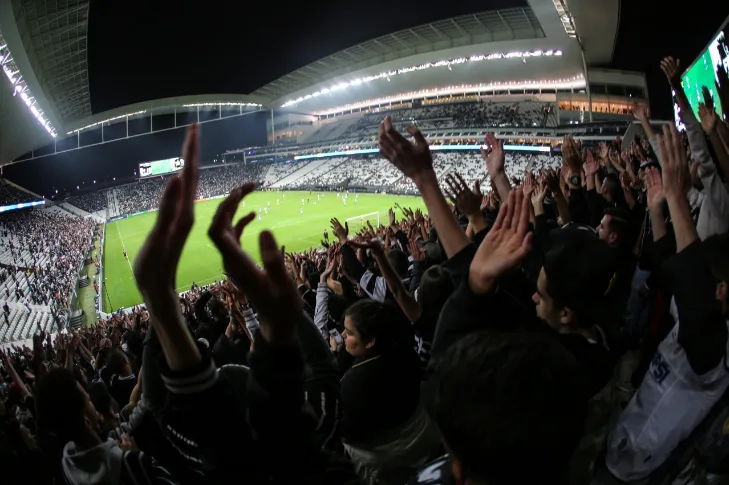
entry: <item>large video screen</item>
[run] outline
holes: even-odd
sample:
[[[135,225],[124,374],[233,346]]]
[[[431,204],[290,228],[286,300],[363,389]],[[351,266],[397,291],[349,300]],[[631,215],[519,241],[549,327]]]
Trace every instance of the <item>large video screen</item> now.
[[[156,161],[139,163],[139,177],[142,178],[167,174],[168,173],[175,172],[183,168],[184,164],[184,160],[181,158],[172,158]]]
[[[719,80],[719,69],[729,74],[729,46],[727,42],[729,34],[729,19],[727,19],[717,35],[713,39],[707,48],[703,51],[699,57],[684,73],[682,77],[682,84],[690,105],[697,117],[699,104],[704,102],[702,90],[706,86],[714,101],[714,106],[718,114],[725,120],[728,113],[722,112],[716,85]],[[679,120],[678,113],[678,106],[674,103],[677,124]]]

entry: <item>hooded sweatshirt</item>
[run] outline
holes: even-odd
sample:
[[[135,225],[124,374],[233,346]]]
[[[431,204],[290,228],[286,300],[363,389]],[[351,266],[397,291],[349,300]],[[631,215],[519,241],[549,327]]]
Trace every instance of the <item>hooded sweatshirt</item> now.
[[[74,442],[67,443],[63,451],[62,465],[64,474],[68,483],[75,485],[95,484],[112,485],[166,483],[172,484],[177,483],[166,470],[154,462],[152,458],[140,451],[123,451],[114,440],[108,440],[94,447],[84,450],[78,449]]]

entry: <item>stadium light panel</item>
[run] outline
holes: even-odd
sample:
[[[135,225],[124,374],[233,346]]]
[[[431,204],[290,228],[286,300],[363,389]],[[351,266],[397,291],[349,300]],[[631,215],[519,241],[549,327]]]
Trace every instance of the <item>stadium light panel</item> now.
[[[20,93],[24,103],[30,110],[33,115],[45,130],[54,138],[57,136],[57,132],[45,114],[43,110],[39,107],[35,98],[30,91],[23,77],[15,63],[11,53],[0,31],[0,63],[5,74],[13,87],[13,96]]]
[[[294,156],[295,161],[319,158],[324,158],[341,156],[380,153],[379,148],[369,148],[367,149],[348,150],[340,151]],[[474,145],[430,145],[430,151],[470,151],[479,150],[484,146],[479,143]],[[549,152],[551,147],[539,146],[503,145],[504,150],[511,151],[536,152]]]
[[[380,79],[385,79],[390,83],[391,77],[416,71],[440,67],[444,67],[452,71],[452,65],[456,65],[471,62],[478,62],[486,60],[538,57],[545,55],[561,56],[564,53],[560,50],[547,50],[548,54],[541,50],[534,51],[513,51],[506,53],[494,53],[486,55],[473,55],[468,58],[463,57],[429,63],[393,70],[362,78],[358,78],[349,82],[342,82],[310,94],[314,97],[324,94],[345,89],[351,86]],[[293,106],[307,99],[305,96],[287,102],[281,105],[282,108]]]
[[[66,134],[70,135],[81,131],[87,129],[106,123],[129,117],[146,113],[146,110],[142,110],[136,112],[120,115],[103,120],[93,123],[77,129],[71,131]]]

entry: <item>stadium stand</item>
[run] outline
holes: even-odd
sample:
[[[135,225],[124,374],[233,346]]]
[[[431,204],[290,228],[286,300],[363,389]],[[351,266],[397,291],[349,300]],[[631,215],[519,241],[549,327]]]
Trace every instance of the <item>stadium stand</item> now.
[[[0,180],[0,205],[14,204],[39,200],[39,197],[35,196],[32,194],[23,190],[20,190],[12,185],[8,184],[5,180]]]
[[[95,224],[92,220],[80,218],[59,209],[53,207],[4,213],[0,217],[0,301],[13,311],[3,311],[5,325],[0,327],[0,343],[25,339],[38,329],[51,330],[56,327],[53,313],[68,306],[68,298],[76,283],[79,267],[89,246]]]

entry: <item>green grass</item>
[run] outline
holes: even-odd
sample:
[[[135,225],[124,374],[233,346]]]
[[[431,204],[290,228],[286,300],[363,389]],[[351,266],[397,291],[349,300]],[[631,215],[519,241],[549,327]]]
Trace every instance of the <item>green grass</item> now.
[[[270,202],[268,214],[262,214],[262,220],[255,219],[247,228],[241,240],[243,248],[259,263],[260,259],[258,244],[258,234],[265,229],[272,230],[279,245],[285,245],[287,251],[300,251],[313,247],[319,247],[323,232],[329,231],[331,241],[330,218],[337,217],[343,224],[345,219],[378,211],[381,223],[386,224],[388,219],[387,211],[397,203],[404,207],[424,209],[423,200],[418,197],[372,194],[360,194],[358,203],[354,204],[354,194],[350,194],[346,206],[336,197],[336,193],[328,192],[314,205],[317,193],[299,192],[256,192],[245,198],[245,207],[240,207],[237,217],[266,206]],[[104,282],[108,291],[108,297],[104,293],[103,309],[109,312],[109,298],[113,309],[129,307],[142,302],[132,272],[133,261],[157,218],[156,213],[149,213],[113,222],[106,225],[103,271]],[[195,224],[185,246],[177,274],[177,292],[188,290],[193,282],[204,285],[222,278],[222,259],[207,235],[207,230],[220,200],[204,202],[195,204]],[[304,204],[304,215],[299,214],[302,198],[309,198],[310,202]],[[129,262],[123,258],[123,248],[127,251]],[[377,216],[367,218],[374,224]],[[353,222],[350,226],[351,234],[354,226],[360,226]],[[403,214],[397,211],[398,220]]]

